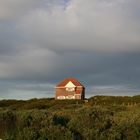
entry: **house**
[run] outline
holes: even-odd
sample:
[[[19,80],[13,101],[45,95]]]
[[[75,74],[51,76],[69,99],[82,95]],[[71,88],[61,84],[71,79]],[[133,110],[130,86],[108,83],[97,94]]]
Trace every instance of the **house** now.
[[[85,87],[75,78],[67,78],[65,79],[58,84],[55,88],[55,93],[56,91],[55,95],[55,99],[84,99],[85,97]]]

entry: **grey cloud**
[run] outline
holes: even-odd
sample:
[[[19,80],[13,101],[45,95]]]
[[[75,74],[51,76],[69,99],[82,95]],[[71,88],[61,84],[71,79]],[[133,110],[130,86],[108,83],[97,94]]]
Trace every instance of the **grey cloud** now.
[[[70,0],[29,0],[31,1],[25,0],[1,0],[0,3],[0,21],[8,21],[12,20],[13,21],[17,19],[19,19],[33,11],[37,9],[45,9],[45,8],[49,9],[58,5],[67,5],[67,2]]]
[[[44,10],[35,11],[23,19],[21,22],[22,27],[24,32],[27,32],[27,34],[33,41],[41,46],[46,46],[51,49],[57,50],[66,50],[68,49],[73,50],[80,49],[84,51],[86,50],[101,51],[128,51],[139,50],[140,40],[139,42],[140,34],[140,26],[139,28],[140,21],[135,21],[129,14],[134,11],[130,8],[132,2],[128,1],[124,1],[124,4],[126,4],[129,6],[124,6],[124,10],[121,6],[121,2],[115,2],[111,1],[109,2],[113,4],[111,6],[105,5],[101,5],[102,2],[98,1],[86,1],[80,0],[82,1],[73,0],[67,7],[66,9],[59,7],[52,8],[52,11]],[[133,3],[137,3],[135,0]],[[107,3],[109,1],[104,1]]]
[[[0,77],[2,78],[4,77],[10,79],[37,79],[38,77],[43,78],[45,74],[47,76],[53,70],[52,66],[56,64],[51,61],[58,55],[55,56],[55,53],[52,52],[45,49],[41,49],[37,48],[34,46],[27,45],[25,46],[21,46],[22,50],[21,48],[20,53],[14,54],[16,55],[1,57],[4,59],[1,59],[1,64],[4,60],[7,61],[0,65],[1,69]],[[5,76],[6,75],[8,76]]]
[[[64,0],[33,0],[29,1],[25,0],[17,1],[19,0],[2,0],[0,3],[0,79],[0,95],[7,98],[17,97],[22,98],[21,92],[25,96],[29,97],[38,95],[40,97],[53,92],[53,88],[49,88],[49,86],[38,86],[43,82],[54,86],[56,83],[66,77],[76,77],[88,88],[94,86],[99,88],[113,86],[112,90],[106,91],[111,93],[114,89],[114,94],[124,92],[124,94],[131,93],[135,89],[139,90],[140,76],[139,72],[140,70],[140,32],[139,1],[135,0],[116,0],[118,1],[110,0]],[[118,89],[120,85],[123,87],[116,91],[115,85]],[[25,79],[26,82],[17,83]],[[10,80],[14,80],[16,82],[7,82]],[[36,81],[37,83],[29,84]],[[130,85],[129,89],[126,85]],[[95,88],[94,90],[98,92]]]
[[[26,13],[28,13],[33,8],[37,7],[37,4],[38,6],[40,2],[38,1],[40,0],[29,0],[31,1],[23,0],[1,0],[0,3],[0,20],[12,20],[18,17],[18,18]]]

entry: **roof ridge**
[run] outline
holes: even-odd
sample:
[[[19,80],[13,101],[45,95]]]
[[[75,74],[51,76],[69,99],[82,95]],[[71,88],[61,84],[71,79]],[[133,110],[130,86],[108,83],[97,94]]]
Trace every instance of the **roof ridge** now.
[[[58,83],[56,87],[64,86],[70,81],[76,86],[80,86],[84,87],[79,81],[79,80],[73,77],[69,77],[67,78],[66,78],[60,82]]]

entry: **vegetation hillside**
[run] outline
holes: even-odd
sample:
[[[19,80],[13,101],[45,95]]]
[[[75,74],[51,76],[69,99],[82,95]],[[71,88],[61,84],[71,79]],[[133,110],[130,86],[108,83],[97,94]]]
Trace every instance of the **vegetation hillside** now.
[[[84,101],[78,100],[64,100],[44,99],[33,99],[25,101],[19,100],[0,100],[0,139],[5,140],[140,140],[140,96],[126,97],[102,96],[94,96]]]

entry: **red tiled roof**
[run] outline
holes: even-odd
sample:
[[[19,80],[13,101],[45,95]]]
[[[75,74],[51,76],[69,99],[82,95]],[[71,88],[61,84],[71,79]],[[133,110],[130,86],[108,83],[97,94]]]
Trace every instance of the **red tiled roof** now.
[[[65,79],[59,83],[56,87],[62,87],[66,85],[67,83],[71,81],[75,86],[80,86],[85,87],[75,78],[67,78]]]

